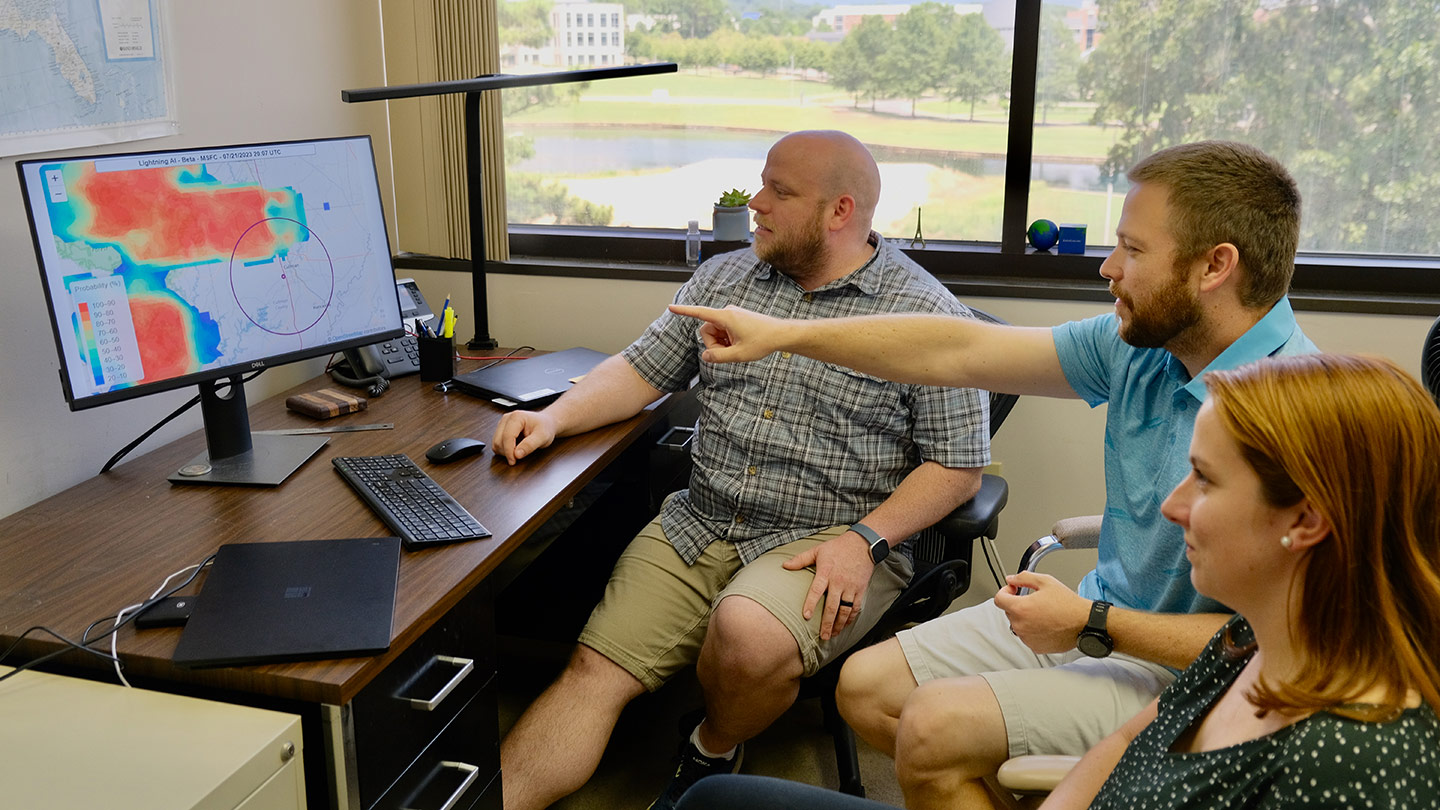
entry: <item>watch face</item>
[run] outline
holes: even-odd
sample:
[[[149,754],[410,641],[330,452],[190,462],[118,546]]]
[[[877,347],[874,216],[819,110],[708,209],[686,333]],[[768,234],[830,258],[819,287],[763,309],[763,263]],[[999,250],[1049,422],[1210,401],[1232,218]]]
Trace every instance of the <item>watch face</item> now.
[[[882,538],[877,540],[870,548],[872,560],[877,565],[887,557],[890,551],[888,543]]]
[[[1108,656],[1112,651],[1113,645],[1108,639],[1098,634],[1087,632],[1078,637],[1076,645],[1080,652],[1090,657],[1101,658]]]

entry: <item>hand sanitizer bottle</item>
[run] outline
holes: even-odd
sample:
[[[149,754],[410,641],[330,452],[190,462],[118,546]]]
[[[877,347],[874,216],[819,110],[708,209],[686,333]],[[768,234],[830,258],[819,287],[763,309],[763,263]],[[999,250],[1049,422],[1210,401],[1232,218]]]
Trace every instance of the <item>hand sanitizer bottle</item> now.
[[[699,264],[701,240],[698,228],[698,220],[689,220],[687,229],[685,245],[685,261],[688,266],[695,267]]]

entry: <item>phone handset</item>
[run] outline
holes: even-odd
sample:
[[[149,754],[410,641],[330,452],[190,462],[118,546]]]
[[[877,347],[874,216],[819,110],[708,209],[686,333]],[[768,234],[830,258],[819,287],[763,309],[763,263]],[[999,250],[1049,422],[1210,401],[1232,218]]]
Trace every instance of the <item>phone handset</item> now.
[[[377,347],[373,344],[352,349],[343,350],[343,359],[335,364],[330,370],[330,376],[337,383],[350,387],[366,389],[369,396],[380,396],[389,386],[384,362]]]

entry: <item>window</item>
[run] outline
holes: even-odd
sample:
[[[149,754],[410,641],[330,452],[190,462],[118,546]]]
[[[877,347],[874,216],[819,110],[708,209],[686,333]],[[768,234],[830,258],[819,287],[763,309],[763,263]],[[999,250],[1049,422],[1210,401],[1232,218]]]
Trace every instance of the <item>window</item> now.
[[[781,132],[805,128],[844,128],[872,146],[882,166],[885,193],[875,226],[884,234],[913,234],[921,211],[927,239],[1000,240],[1008,115],[1003,96],[1011,79],[1004,33],[970,5],[917,4],[892,23],[877,14],[865,17],[838,45],[807,38],[813,20],[801,6],[753,28],[701,14],[703,4],[692,4],[679,14],[680,32],[631,34],[625,51],[631,62],[678,61],[685,69],[675,74],[594,82],[577,94],[560,91],[520,110],[512,100],[505,119],[507,138],[527,142],[529,157],[508,166],[510,222],[534,224],[587,224],[626,228],[684,228],[691,218],[707,223],[717,194],[734,186],[755,191],[767,149]],[[618,31],[613,40],[602,32],[600,46],[621,45]],[[967,71],[952,70],[955,58],[977,66]],[[757,122],[772,122],[773,132],[753,132]]]
[[[611,18],[611,26],[618,29],[620,25],[619,20],[619,13],[612,13]]]
[[[512,230],[554,225],[606,227],[639,239],[673,239],[653,229],[683,229],[688,218],[708,222],[712,198],[733,185],[755,191],[765,151],[782,132],[811,127],[845,128],[873,148],[886,186],[875,227],[888,236],[908,239],[921,223],[928,247],[921,262],[938,273],[965,272],[978,260],[1016,277],[1076,266],[1088,284],[1113,231],[1127,187],[1123,173],[1138,159],[1160,147],[1208,137],[1237,139],[1262,147],[1290,167],[1305,197],[1305,215],[1300,282],[1313,266],[1328,266],[1324,290],[1389,290],[1390,278],[1417,280],[1421,294],[1440,296],[1440,87],[1427,54],[1440,50],[1440,32],[1421,4],[1328,0],[1220,0],[1207,4],[1109,0],[1056,4],[1019,0],[954,6],[911,4],[903,14],[814,17],[781,10],[750,20],[706,18],[701,4],[684,4],[673,25],[639,26],[624,43],[627,62],[678,61],[679,74],[598,82],[506,106],[505,135],[528,146],[506,168]],[[1022,236],[1027,222],[1039,218],[1087,224],[1089,264],[1030,261]],[[1348,270],[1367,254],[1365,274]]]
[[[1258,5],[1235,1],[1208,4],[1168,3],[1142,9],[1132,3],[1102,2],[1098,7],[1100,29],[1088,54],[1077,42],[1084,18],[1047,5],[1042,20],[1036,87],[1034,154],[1056,158],[1034,160],[1028,216],[1090,223],[1090,243],[1114,244],[1111,230],[1125,192],[1124,169],[1159,146],[1207,138],[1235,139],[1256,145],[1282,161],[1294,174],[1304,199],[1302,251],[1411,255],[1440,253],[1440,148],[1436,144],[1439,93],[1431,67],[1420,67],[1409,56],[1440,51],[1440,28],[1413,3],[1263,2]],[[1183,35],[1186,48],[1165,47]]]
[[[592,12],[591,14],[587,14],[587,27],[595,27],[595,16]]]
[[[587,42],[589,46],[593,47],[595,44],[595,36],[593,32],[592,32],[587,35]]]

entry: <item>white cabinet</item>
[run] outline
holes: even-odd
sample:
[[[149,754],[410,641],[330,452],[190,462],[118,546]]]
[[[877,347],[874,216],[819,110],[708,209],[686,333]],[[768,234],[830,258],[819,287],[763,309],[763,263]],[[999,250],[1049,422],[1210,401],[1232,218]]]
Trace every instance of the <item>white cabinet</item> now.
[[[150,810],[300,810],[305,804],[300,716],[36,672],[23,672],[0,684],[0,806],[19,808],[94,808]]]

